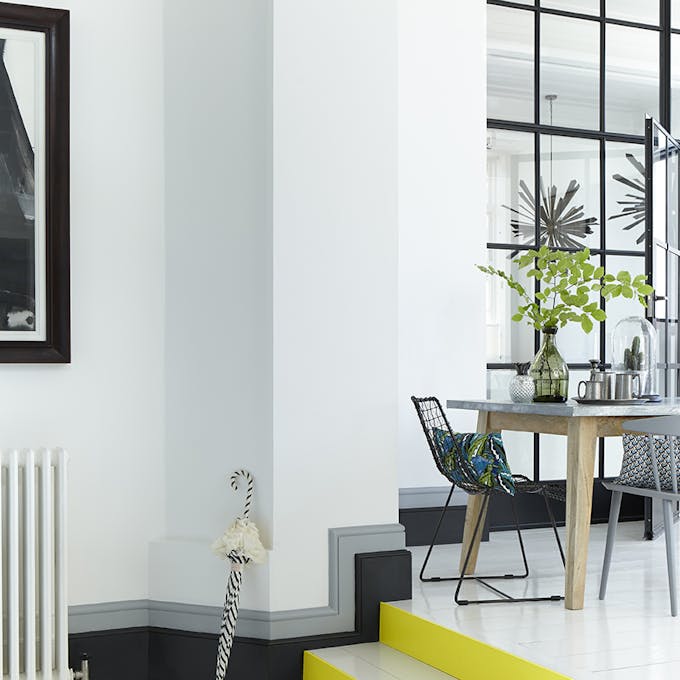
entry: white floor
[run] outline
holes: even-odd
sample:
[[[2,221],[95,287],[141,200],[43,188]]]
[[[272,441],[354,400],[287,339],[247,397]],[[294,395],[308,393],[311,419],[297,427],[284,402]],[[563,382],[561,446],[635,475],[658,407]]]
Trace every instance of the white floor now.
[[[426,550],[422,547],[413,548],[413,600],[397,604],[416,614],[563,673],[577,680],[675,680],[680,677],[680,618],[670,617],[664,540],[642,541],[642,523],[619,524],[606,601],[597,598],[606,530],[606,525],[594,525],[591,530],[585,605],[583,611],[566,611],[562,602],[496,604],[457,606],[452,602],[456,582],[420,583],[418,575]],[[536,529],[523,532],[531,573],[527,580],[492,582],[513,595],[545,595],[562,594],[564,573],[551,529]],[[481,546],[477,573],[505,573],[509,570],[522,570],[516,534],[511,532],[493,532],[489,541]],[[436,547],[428,565],[428,574],[443,576],[457,568],[461,545]],[[490,591],[473,582],[463,584],[462,596],[488,598]]]

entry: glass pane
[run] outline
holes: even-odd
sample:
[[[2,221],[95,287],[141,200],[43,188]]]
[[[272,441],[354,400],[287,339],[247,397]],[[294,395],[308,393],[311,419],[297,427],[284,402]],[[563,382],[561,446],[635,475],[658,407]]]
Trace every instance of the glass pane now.
[[[540,0],[541,7],[556,9],[572,12],[599,16],[600,12],[600,0]]]
[[[512,473],[524,475],[530,479],[533,479],[534,472],[533,459],[533,433],[516,432],[507,430],[502,433],[503,441],[505,448],[509,465]]]
[[[678,230],[679,224],[678,219],[679,197],[678,185],[679,159],[679,149],[669,141],[668,146],[668,178],[667,189],[669,193],[668,198],[667,227],[667,241],[669,246],[677,248],[679,243],[678,234]]]
[[[541,123],[566,127],[599,129],[599,24],[596,22],[550,15],[541,15],[541,61],[540,65],[541,101]]]
[[[588,334],[585,333],[579,324],[570,323],[558,331],[557,338],[557,346],[563,358],[569,363],[587,363],[591,359],[599,358],[600,353],[599,349],[600,325],[596,324],[592,331]],[[597,301],[597,297],[594,293],[591,297],[591,301]],[[571,371],[570,373],[570,385],[572,384]]]
[[[534,355],[534,331],[528,324],[513,322],[511,318],[521,304],[525,304],[516,292],[508,288],[506,284],[497,277],[486,276],[486,289],[487,363],[531,362]],[[534,289],[533,279],[529,279],[524,275],[525,269],[520,273],[516,264],[510,260],[511,252],[506,250],[489,250],[489,264],[511,275],[523,285],[531,296]]]
[[[654,131],[652,145],[652,157],[653,161],[652,174],[652,206],[653,234],[654,238],[662,242],[666,242],[666,161],[667,157],[666,142],[666,136],[654,126]]]
[[[673,398],[678,396],[678,385],[677,370],[671,368],[668,375],[667,396]]]
[[[659,387],[659,394],[664,397],[666,396],[666,372],[663,368],[659,368],[659,378],[657,383]]]
[[[534,183],[534,134],[490,129],[487,133],[487,227],[487,241],[497,243],[518,243],[535,245],[535,213],[533,205]]]
[[[645,240],[645,200],[644,147],[640,145],[617,143],[605,143],[606,159],[606,207],[607,221],[605,226],[606,232],[606,248],[616,250],[644,250]]]
[[[670,133],[676,136],[680,136],[680,34],[671,34],[671,80],[670,84],[671,92],[671,126]],[[678,11],[680,15],[680,0],[678,6]],[[680,16],[678,20],[680,23]]]
[[[644,135],[645,114],[658,118],[659,104],[659,33],[654,31],[607,24],[606,33],[606,52],[605,127],[607,131]]]
[[[540,242],[551,247],[568,248],[599,247],[600,241],[599,231],[600,201],[599,172],[599,142],[592,140],[545,135],[541,139],[541,178],[542,182],[541,199],[542,204]]]
[[[489,5],[487,9],[487,114],[489,118],[534,122],[534,12]]]
[[[540,480],[558,480],[566,478],[567,438],[563,436],[540,434],[539,439],[540,453],[539,466]],[[572,394],[576,395],[577,379],[575,383],[570,374],[570,390]],[[579,380],[583,379],[581,376]]]
[[[497,401],[504,401],[509,399],[509,382],[516,373],[514,369],[495,369],[493,370],[487,370],[487,399]]]
[[[680,28],[680,0],[671,0],[671,24],[672,28]]]
[[[606,335],[606,362],[612,363],[612,334],[618,322],[625,318],[632,316],[646,316],[646,310],[634,299],[619,297],[605,303],[605,309],[607,316],[605,323]],[[628,271],[634,279],[634,277],[645,273],[645,257],[630,257],[607,255],[605,267],[606,272],[615,275],[622,270]]]
[[[658,319],[665,319],[666,315],[666,250],[660,246],[655,246],[653,250],[653,278],[652,285],[654,286],[656,299],[654,303],[654,317]]]
[[[667,393],[666,384],[666,377],[665,379],[666,371],[663,369],[659,369],[659,379],[658,377],[659,394],[665,397]]]
[[[680,259],[670,251],[668,257],[668,296],[667,305],[669,321],[677,323],[678,319],[679,301],[678,303],[679,291],[679,265]],[[673,356],[677,356],[675,353]]]
[[[606,17],[640,23],[659,25],[659,4],[658,0],[606,0]]]
[[[666,335],[666,325],[665,321],[656,321],[655,326],[657,331],[658,345],[659,350],[658,357],[658,364],[665,366],[668,362]]]
[[[667,396],[668,386],[666,378],[666,366],[667,362],[666,345],[666,322],[653,320],[653,324],[655,328],[657,336],[657,381],[656,392],[662,396]]]
[[[668,323],[668,363],[678,363],[678,327],[677,322]]]
[[[604,439],[605,443],[605,458],[604,473],[605,477],[614,477],[619,475],[621,467],[622,455],[622,441],[621,437],[608,437]]]

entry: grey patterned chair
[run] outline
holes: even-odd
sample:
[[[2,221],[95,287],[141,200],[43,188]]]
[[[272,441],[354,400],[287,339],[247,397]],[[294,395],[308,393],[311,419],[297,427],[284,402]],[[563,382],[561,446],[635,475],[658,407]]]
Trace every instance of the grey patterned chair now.
[[[672,617],[677,615],[676,545],[673,518],[673,507],[680,499],[678,484],[680,460],[680,416],[657,417],[623,422],[623,437],[624,451],[621,474],[611,482],[603,482],[604,486],[612,492],[607,538],[599,594],[600,601],[605,598],[613,548],[623,492],[656,499],[662,501],[666,545],[667,565]]]

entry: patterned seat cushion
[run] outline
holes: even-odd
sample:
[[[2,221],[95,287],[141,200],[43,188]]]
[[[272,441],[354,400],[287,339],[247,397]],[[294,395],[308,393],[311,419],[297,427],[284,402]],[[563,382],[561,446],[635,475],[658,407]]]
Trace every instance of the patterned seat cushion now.
[[[443,474],[452,482],[461,487],[474,493],[489,489],[495,489],[513,495],[515,494],[515,484],[509,467],[500,433],[481,434],[477,433],[454,433],[453,436],[446,430],[435,428],[432,432],[437,452],[439,467]]]
[[[640,488],[658,489],[654,477],[652,460],[649,448],[649,440],[647,435],[623,434],[623,446],[624,452],[621,471],[613,483]],[[670,441],[662,437],[654,437],[654,444],[656,452],[660,486],[661,491],[672,491],[672,462],[670,446]],[[676,442],[675,447],[676,470],[680,478],[680,448]]]

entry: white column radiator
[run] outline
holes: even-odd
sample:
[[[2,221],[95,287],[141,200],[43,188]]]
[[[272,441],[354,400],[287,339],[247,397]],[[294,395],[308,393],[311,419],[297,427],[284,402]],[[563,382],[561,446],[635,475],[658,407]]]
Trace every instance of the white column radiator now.
[[[67,541],[66,530],[67,504],[67,453],[62,449],[43,449],[39,450],[1,450],[0,523],[2,534],[1,587],[0,594],[2,616],[0,620],[0,665],[3,680],[70,680],[83,674],[70,671],[68,663]]]

